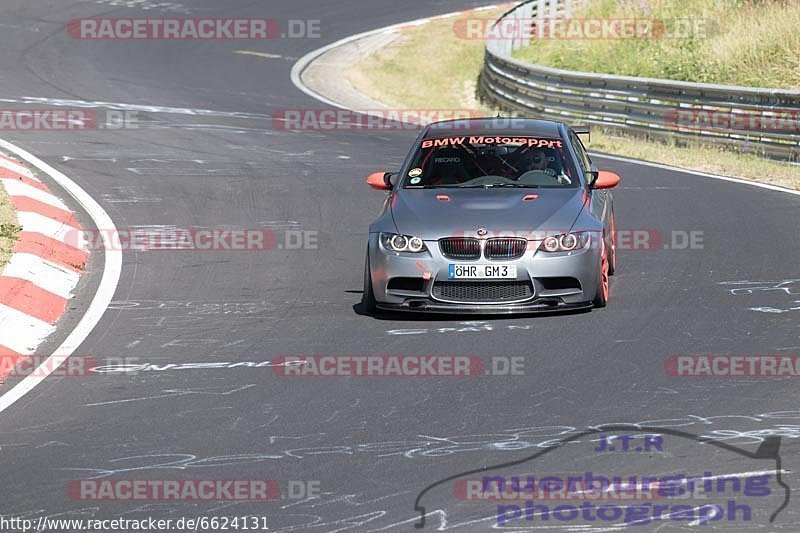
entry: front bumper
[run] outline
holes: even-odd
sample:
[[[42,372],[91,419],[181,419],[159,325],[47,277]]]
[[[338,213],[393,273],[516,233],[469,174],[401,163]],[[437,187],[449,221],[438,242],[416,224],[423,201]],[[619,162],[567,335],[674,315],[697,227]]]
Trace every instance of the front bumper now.
[[[490,260],[484,259],[473,261],[454,260],[443,256],[436,241],[426,241],[427,251],[417,254],[390,252],[379,243],[378,234],[370,234],[369,249],[370,275],[378,308],[386,310],[435,313],[504,314],[566,311],[592,307],[599,276],[601,247],[599,243],[599,233],[588,248],[576,252],[553,254],[538,252],[539,241],[529,241],[525,253],[520,258],[511,260]],[[448,276],[450,263],[488,263],[494,265],[517,265],[517,276],[515,280],[458,280],[458,291],[442,291],[443,285],[455,283]],[[508,296],[501,291],[485,290],[495,283],[505,283],[530,286],[518,296]],[[483,294],[504,294],[500,300],[482,299]],[[469,294],[468,298],[460,298],[452,294]]]
[[[401,311],[419,313],[446,314],[465,314],[498,315],[524,314],[562,312],[593,308],[593,304],[589,302],[570,304],[543,301],[524,304],[500,304],[496,305],[486,304],[444,303],[431,300],[415,300],[397,304],[377,303],[377,309],[389,311]]]

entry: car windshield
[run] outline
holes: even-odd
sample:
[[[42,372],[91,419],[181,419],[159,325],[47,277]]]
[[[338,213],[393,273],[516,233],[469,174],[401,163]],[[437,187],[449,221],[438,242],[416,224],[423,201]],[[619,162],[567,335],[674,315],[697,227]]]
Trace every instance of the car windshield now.
[[[403,183],[403,188],[503,188],[508,187],[531,188],[573,188],[578,186],[577,172],[566,151],[564,142],[560,139],[529,137],[514,137],[477,135],[440,138],[423,140],[412,161]]]

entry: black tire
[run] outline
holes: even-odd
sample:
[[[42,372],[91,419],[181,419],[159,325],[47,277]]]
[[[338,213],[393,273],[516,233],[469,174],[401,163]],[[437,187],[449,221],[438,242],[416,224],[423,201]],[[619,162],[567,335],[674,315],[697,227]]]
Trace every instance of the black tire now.
[[[604,290],[604,263],[603,259],[605,259],[605,263],[609,268],[608,257],[608,250],[604,247],[603,256],[601,259],[601,263],[598,269],[598,276],[596,288],[596,293],[593,302],[595,308],[602,308],[606,307],[608,300],[608,296]],[[606,282],[610,285],[610,281],[606,277]]]
[[[361,303],[363,312],[369,315],[374,314],[377,309],[377,307],[372,285],[370,271],[368,251],[365,261],[364,274],[364,285]]]
[[[615,216],[612,210],[611,223],[611,239],[613,246],[609,258],[609,271],[608,275],[611,276],[615,275],[616,267],[617,254],[616,249],[616,229]]]

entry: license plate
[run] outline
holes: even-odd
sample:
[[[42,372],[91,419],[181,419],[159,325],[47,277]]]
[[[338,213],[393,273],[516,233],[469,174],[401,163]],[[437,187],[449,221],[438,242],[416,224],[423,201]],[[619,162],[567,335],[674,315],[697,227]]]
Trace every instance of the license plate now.
[[[516,279],[517,275],[516,265],[471,264],[450,264],[448,279]]]

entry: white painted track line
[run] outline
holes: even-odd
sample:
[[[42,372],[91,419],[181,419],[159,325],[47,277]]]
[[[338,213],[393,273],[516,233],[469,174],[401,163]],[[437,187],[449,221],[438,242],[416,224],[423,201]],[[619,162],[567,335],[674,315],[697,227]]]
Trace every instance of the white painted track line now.
[[[620,156],[609,155],[600,153],[594,153],[590,151],[591,155],[595,157],[630,163],[678,172],[721,180],[735,183],[748,185],[774,191],[800,196],[800,191],[787,188],[775,185],[767,184],[745,179],[722,175],[697,171],[669,165],[638,160]]]

